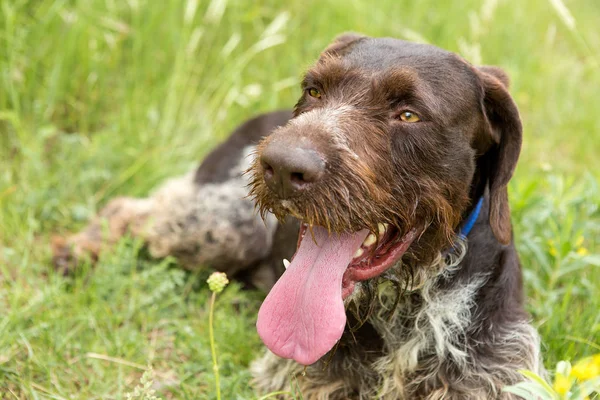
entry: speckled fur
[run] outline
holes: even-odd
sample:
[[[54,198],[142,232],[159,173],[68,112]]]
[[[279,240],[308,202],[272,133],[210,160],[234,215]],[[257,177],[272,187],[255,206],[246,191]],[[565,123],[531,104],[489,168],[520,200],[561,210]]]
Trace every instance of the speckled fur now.
[[[158,258],[174,256],[185,269],[194,269],[207,266],[226,272],[232,278],[241,273],[246,274],[243,279],[254,286],[266,290],[272,286],[282,270],[280,250],[288,257],[295,240],[288,237],[297,224],[279,225],[273,215],[261,220],[254,208],[254,204],[247,196],[248,179],[244,173],[251,164],[255,141],[289,119],[289,111],[280,111],[260,116],[241,125],[224,144],[211,153],[199,167],[182,176],[171,179],[158,187],[146,198],[119,197],[110,201],[82,231],[66,238],[55,237],[52,244],[54,265],[65,273],[70,273],[84,257],[96,261],[104,250],[112,246],[126,234],[143,240],[152,256]],[[275,239],[280,242],[277,250],[273,249]]]
[[[491,399],[514,400],[519,399],[513,395],[501,392],[501,387],[523,380],[518,369],[529,369],[541,373],[538,333],[525,321],[496,330],[493,341],[474,345],[467,340],[468,331],[486,329],[473,320],[475,296],[488,280],[487,274],[474,276],[449,290],[440,290],[438,280],[449,279],[460,265],[460,257],[452,259],[439,256],[437,266],[426,270],[439,270],[439,275],[425,281],[424,285],[409,287],[391,318],[388,311],[393,308],[397,294],[394,287],[381,280],[377,288],[379,301],[367,322],[383,340],[382,347],[376,354],[367,357],[362,353],[347,352],[341,357],[336,357],[337,348],[317,363],[307,368],[291,360],[284,360],[267,351],[263,357],[253,363],[251,370],[255,378],[253,384],[262,393],[287,390],[296,391],[306,400],[379,399],[424,399],[428,400],[461,399],[487,400]],[[341,342],[353,347],[361,346],[347,328]],[[358,290],[347,303],[348,310],[360,304],[364,291]],[[480,357],[478,345],[494,351],[494,357],[487,360]]]
[[[271,250],[272,240],[276,227],[276,221],[272,217],[265,219],[264,224],[254,211],[254,205],[246,196],[246,181],[242,173],[247,168],[246,161],[232,169],[228,180],[221,183],[198,185],[193,182],[193,173],[168,182],[151,197],[154,207],[150,223],[145,233],[151,255],[155,257],[163,257],[170,255],[177,257],[183,265],[189,268],[209,264],[219,269],[227,269],[230,274],[235,274],[240,269],[266,256]],[[246,160],[252,149],[248,147],[242,160]]]

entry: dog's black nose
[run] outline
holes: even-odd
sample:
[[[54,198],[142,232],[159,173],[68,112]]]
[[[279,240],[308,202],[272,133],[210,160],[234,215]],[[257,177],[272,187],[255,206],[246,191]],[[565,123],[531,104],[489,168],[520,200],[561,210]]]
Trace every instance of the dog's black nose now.
[[[281,199],[286,199],[294,196],[316,183],[323,175],[325,171],[325,161],[316,151],[308,148],[287,146],[283,143],[271,142],[262,152],[260,160],[263,171],[264,179],[269,189],[278,194]]]

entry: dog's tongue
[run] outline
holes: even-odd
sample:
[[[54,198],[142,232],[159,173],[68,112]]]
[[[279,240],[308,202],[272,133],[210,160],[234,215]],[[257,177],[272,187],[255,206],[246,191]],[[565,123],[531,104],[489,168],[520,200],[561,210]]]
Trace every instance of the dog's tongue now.
[[[328,352],[341,337],[346,321],[346,316],[342,296],[342,278],[355,252],[359,248],[370,231],[364,230],[352,234],[329,235],[325,228],[313,226],[314,241],[310,231],[306,232],[292,261],[285,272],[272,289],[263,303],[258,313],[257,330],[265,345],[274,353],[283,358],[291,358],[304,365],[309,365],[315,362]]]

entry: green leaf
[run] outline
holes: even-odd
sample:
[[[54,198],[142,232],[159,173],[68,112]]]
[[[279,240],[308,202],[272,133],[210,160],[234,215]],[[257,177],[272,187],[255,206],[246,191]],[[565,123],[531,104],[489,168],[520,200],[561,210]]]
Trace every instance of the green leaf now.
[[[534,382],[538,383],[541,386],[549,393],[554,395],[555,393],[552,387],[542,378],[537,374],[534,372],[527,370],[519,370],[520,373]]]
[[[589,256],[584,256],[582,259],[582,261],[590,265],[600,267],[600,255],[587,255]]]
[[[539,385],[535,382],[521,382],[517,384],[503,388],[503,392],[512,393],[521,396],[525,400],[556,400],[557,398],[554,393],[550,393],[546,391],[543,387]]]
[[[521,397],[525,400],[537,400],[535,395],[532,394],[528,389],[520,387],[520,383],[516,385],[510,386],[503,388],[502,392],[515,394]]]
[[[600,394],[600,377],[596,377],[588,380],[578,385],[578,387],[580,391],[580,395],[582,399],[590,395],[595,392]]]

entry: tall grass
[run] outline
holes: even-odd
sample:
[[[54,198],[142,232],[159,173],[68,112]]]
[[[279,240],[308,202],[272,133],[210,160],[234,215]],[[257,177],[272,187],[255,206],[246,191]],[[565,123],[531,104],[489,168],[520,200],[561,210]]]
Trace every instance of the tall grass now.
[[[418,2],[341,0],[290,2],[267,0],[259,2],[182,0],[164,1],[136,0],[13,0],[0,2],[0,398],[123,398],[136,387],[148,365],[153,366],[153,387],[162,398],[215,398],[208,332],[208,291],[203,284],[209,272],[183,273],[172,260],[150,261],[137,241],[124,240],[93,269],[86,266],[71,280],[56,275],[50,266],[48,241],[52,233],[76,230],[110,198],[119,194],[144,195],[161,180],[191,168],[237,124],[255,112],[293,106],[301,73],[337,33],[350,30],[377,36],[392,36],[432,43],[463,54],[473,62],[499,65],[506,69],[512,78],[512,92],[520,108],[525,126],[525,144],[517,175],[510,187],[517,245],[522,257],[529,309],[543,337],[547,366],[564,359],[574,360],[594,352],[592,344],[600,342],[600,239],[599,138],[600,72],[597,66],[600,38],[596,31],[600,13],[595,0],[467,1],[459,3],[427,1]],[[253,398],[247,367],[261,347],[253,326],[261,294],[242,291],[234,283],[218,296],[214,315],[223,398]]]

